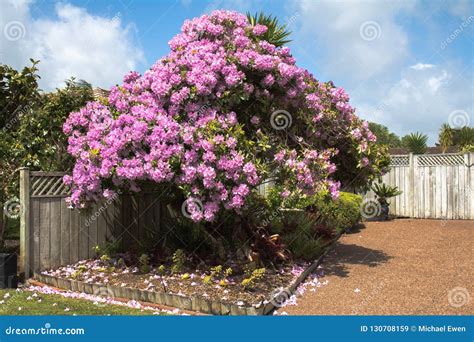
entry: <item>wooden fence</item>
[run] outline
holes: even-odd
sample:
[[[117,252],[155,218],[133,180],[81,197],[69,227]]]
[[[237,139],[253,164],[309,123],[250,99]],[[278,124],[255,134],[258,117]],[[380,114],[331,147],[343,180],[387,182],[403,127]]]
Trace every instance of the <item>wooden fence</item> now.
[[[474,154],[445,154],[431,155],[391,155],[391,170],[381,178],[385,184],[396,186],[404,193],[390,200],[390,212],[395,215],[404,217],[421,218],[452,219],[474,219],[474,174],[472,166],[474,162]],[[363,197],[370,199],[374,198],[374,193],[370,192]]]
[[[44,270],[76,262],[94,255],[93,246],[103,246],[108,242],[116,241],[128,245],[138,245],[164,232],[164,219],[168,212],[159,199],[168,194],[164,193],[147,193],[135,196],[120,195],[112,200],[102,201],[85,210],[69,209],[65,201],[68,194],[62,180],[64,172],[31,172],[25,168],[20,170],[20,202],[22,206],[20,225],[20,270],[26,277]],[[398,186],[403,194],[391,199],[391,213],[400,216],[418,218],[461,219],[474,219],[474,173],[472,167],[474,160],[474,153],[462,155],[458,154],[426,155],[404,155],[392,156],[391,170],[383,178],[383,183]],[[260,187],[260,192],[266,193],[271,183]],[[367,200],[373,198],[374,194],[370,192],[364,195]]]
[[[65,200],[68,195],[67,190],[62,181],[63,172],[31,172],[25,168],[20,170],[20,202],[22,206],[20,224],[20,273],[24,273],[25,278],[41,271],[76,262],[80,260],[94,256],[94,246],[103,246],[107,243],[114,241],[128,245],[138,245],[159,233],[161,229],[163,208],[159,199],[162,195],[155,193],[147,193],[136,196],[117,196],[110,200],[103,200],[85,210],[69,209]]]

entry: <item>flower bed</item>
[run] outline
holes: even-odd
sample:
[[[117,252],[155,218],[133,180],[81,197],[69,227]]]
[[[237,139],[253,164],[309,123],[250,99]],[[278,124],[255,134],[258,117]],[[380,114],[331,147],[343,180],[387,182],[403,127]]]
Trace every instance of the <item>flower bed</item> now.
[[[243,289],[241,283],[242,276],[228,277],[226,285],[220,284],[218,280],[205,281],[208,274],[201,270],[197,270],[191,274],[186,273],[171,275],[159,275],[159,269],[153,269],[147,274],[140,273],[137,267],[125,267],[109,272],[103,270],[102,260],[84,260],[75,264],[44,272],[36,276],[37,280],[56,287],[97,296],[102,296],[110,298],[125,298],[137,301],[155,303],[183,309],[218,315],[256,315],[269,314],[276,308],[297,303],[294,293],[303,293],[308,285],[315,287],[321,285],[318,280],[317,268],[325,253],[315,263],[288,264],[272,271],[267,271],[263,277],[256,282],[251,291]],[[311,275],[309,282],[302,282]],[[86,267],[87,271],[79,271]]]

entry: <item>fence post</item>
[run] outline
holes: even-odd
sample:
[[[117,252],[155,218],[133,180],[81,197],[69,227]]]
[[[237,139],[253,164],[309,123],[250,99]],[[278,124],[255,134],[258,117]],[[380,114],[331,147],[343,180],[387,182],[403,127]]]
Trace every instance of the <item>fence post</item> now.
[[[414,154],[410,152],[409,155],[409,162],[408,183],[408,195],[409,211],[409,215],[410,217],[414,217],[414,176],[415,158]]]
[[[464,156],[464,165],[466,181],[467,185],[466,187],[468,191],[468,195],[466,197],[466,201],[468,202],[464,204],[467,205],[468,211],[468,212],[466,216],[467,219],[474,219],[474,200],[472,199],[474,191],[474,185],[472,182],[472,166],[474,162],[474,152],[469,152],[471,153],[465,153]]]
[[[23,275],[26,280],[29,276],[30,270],[29,264],[30,260],[29,246],[30,240],[30,175],[29,169],[25,167],[20,169],[20,204],[21,208],[20,215],[20,246],[19,269],[19,274],[21,278]]]

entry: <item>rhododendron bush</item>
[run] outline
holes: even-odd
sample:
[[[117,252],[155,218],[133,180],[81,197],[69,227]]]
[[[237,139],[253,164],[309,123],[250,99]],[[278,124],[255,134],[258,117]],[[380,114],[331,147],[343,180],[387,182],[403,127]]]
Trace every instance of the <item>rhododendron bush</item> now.
[[[71,176],[66,176],[65,181],[72,189],[70,204],[81,207],[88,201],[113,197],[118,190],[137,192],[150,183],[172,185],[186,197],[203,205],[190,205],[193,221],[213,221],[223,211],[242,213],[259,184],[270,178],[285,189],[283,195],[288,196],[325,191],[337,198],[340,186],[360,186],[379,174],[384,165],[382,155],[375,145],[375,138],[365,122],[356,117],[344,90],[329,83],[318,82],[307,70],[297,67],[288,47],[276,47],[263,38],[268,27],[261,25],[250,25],[245,15],[227,11],[216,11],[211,14],[185,22],[180,33],[169,42],[171,52],[142,75],[132,72],[125,76],[122,86],[113,87],[108,99],[90,103],[78,112],[72,113],[64,126],[64,132],[69,135],[69,151],[77,160]]]

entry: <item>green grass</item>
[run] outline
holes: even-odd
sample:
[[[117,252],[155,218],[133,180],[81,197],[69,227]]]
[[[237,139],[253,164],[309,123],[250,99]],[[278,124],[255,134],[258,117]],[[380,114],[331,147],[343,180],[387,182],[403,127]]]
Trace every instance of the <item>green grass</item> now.
[[[33,297],[34,292],[26,291],[17,291],[13,289],[7,290],[0,290],[0,301],[3,299],[4,303],[0,305],[0,315],[92,315],[151,315],[154,311],[137,309],[116,305],[94,304],[92,301],[79,299],[66,298],[60,295],[37,293],[37,297]],[[10,294],[10,298],[4,298],[6,293]],[[31,296],[31,299],[26,299]]]

